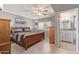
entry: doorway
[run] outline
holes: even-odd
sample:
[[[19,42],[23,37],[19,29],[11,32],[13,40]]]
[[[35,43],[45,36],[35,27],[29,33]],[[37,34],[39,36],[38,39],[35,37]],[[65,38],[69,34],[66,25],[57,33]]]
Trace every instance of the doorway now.
[[[76,53],[76,39],[77,41],[76,36],[76,14],[77,16],[75,9],[70,9],[72,10],[67,10],[59,13],[59,17],[60,27],[59,26],[60,30],[60,33],[59,31],[60,37],[59,44],[60,48],[61,48],[65,50],[69,53]]]

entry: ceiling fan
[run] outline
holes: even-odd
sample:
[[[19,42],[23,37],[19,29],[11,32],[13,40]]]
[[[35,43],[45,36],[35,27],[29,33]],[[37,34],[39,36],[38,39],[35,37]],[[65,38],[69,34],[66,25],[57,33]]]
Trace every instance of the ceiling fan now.
[[[27,12],[32,14],[33,15],[44,16],[48,14],[50,7],[50,5],[43,5],[35,4],[31,6],[30,7],[32,8],[28,8],[24,10],[26,12],[27,10]]]
[[[36,13],[36,15],[47,15],[48,9],[46,9],[50,7],[48,6],[43,8],[38,6],[38,7],[33,9],[32,12]]]

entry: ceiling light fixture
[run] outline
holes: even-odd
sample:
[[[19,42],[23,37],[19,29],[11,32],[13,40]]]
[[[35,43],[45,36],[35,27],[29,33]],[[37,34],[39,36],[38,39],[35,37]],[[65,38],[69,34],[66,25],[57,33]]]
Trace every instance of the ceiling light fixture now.
[[[43,7],[39,6],[35,7],[37,8],[33,8],[32,12],[36,13],[36,15],[43,15],[41,16],[46,15],[47,15],[48,11],[48,9],[50,6]]]

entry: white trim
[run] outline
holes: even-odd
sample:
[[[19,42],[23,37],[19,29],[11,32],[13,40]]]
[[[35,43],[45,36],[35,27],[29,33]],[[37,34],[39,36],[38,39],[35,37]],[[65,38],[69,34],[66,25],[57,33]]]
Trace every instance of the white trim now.
[[[77,11],[78,15],[77,13],[76,25],[76,53],[79,53],[79,44],[78,40],[79,42],[79,36],[78,38],[79,34],[79,25],[78,27],[79,23],[79,19],[78,21],[79,17],[79,8],[77,8]]]

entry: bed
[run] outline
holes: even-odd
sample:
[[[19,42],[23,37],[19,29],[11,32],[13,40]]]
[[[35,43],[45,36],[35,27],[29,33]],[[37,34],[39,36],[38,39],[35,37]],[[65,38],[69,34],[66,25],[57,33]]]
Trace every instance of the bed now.
[[[19,28],[19,31],[12,31],[12,41],[22,46],[26,49],[31,46],[35,44],[40,41],[44,40],[44,32],[43,31],[39,31],[37,30],[33,31],[27,30],[25,31],[23,30],[27,28],[21,28],[22,30],[22,32]],[[14,27],[13,30],[15,29]]]

